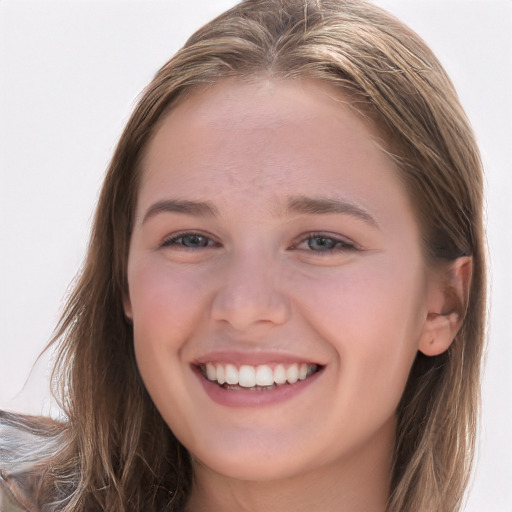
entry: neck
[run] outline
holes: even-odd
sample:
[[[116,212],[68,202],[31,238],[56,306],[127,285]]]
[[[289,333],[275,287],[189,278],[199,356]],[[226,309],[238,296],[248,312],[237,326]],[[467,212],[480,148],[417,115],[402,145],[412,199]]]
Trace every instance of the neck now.
[[[282,512],[385,512],[390,490],[390,482],[392,454],[391,443],[384,445],[380,440],[376,440],[377,446],[368,446],[362,451],[349,455],[343,460],[290,477],[271,481],[255,481],[239,480],[217,473],[197,462],[194,462],[194,484],[185,512],[267,512],[272,509]]]

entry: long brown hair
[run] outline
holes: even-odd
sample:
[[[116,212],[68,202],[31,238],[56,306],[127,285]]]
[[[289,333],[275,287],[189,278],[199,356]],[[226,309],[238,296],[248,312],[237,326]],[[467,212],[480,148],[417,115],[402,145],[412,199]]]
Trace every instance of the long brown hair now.
[[[99,200],[86,261],[67,304],[53,341],[59,348],[54,380],[68,422],[60,434],[62,441],[52,455],[40,494],[42,510],[164,511],[182,508],[193,480],[188,454],[161,418],[141,382],[134,355],[132,327],[123,313],[123,298],[127,290],[126,274],[127,258],[140,176],[140,161],[161,116],[189,92],[229,77],[243,79],[263,73],[283,79],[313,78],[335,85],[376,122],[414,203],[424,239],[426,258],[433,264],[469,254],[473,259],[473,275],[463,324],[449,350],[440,356],[428,357],[418,354],[397,413],[398,418],[389,512],[453,512],[459,509],[471,466],[478,409],[480,372],[485,320],[485,275],[482,215],[482,169],[474,137],[453,88],[441,65],[419,37],[390,15],[362,0],[246,0],[196,32],[176,55],[162,67],[145,90],[122,135],[109,168]]]

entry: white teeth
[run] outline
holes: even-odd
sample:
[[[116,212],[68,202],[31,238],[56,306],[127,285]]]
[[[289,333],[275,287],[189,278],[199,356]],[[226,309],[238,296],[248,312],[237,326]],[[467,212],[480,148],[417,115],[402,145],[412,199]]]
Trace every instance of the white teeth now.
[[[256,366],[248,365],[242,365],[238,369],[234,364],[206,363],[202,368],[203,373],[209,381],[217,382],[220,385],[227,384],[231,386],[239,386],[245,388],[253,388],[257,386],[261,387],[270,388],[288,383],[293,384],[300,380],[304,380],[319,369],[316,365],[302,363],[302,364],[293,363],[289,365],[277,364],[273,370],[270,365],[260,365]]]
[[[231,364],[227,364],[225,368],[225,382],[228,384],[233,385],[237,385],[239,382],[239,376],[237,368],[233,365]]]
[[[219,363],[216,367],[217,375],[217,379],[216,377],[217,382],[221,385],[225,383],[225,372],[224,367],[220,364]]]
[[[207,363],[206,367],[207,377],[208,379],[212,381],[217,380],[217,372],[215,366],[211,363]]]
[[[283,364],[278,364],[275,369],[274,372],[274,382],[279,385],[284,384],[286,381],[286,370]]]
[[[294,364],[287,368],[286,375],[287,381],[291,384],[292,384],[296,383],[299,379],[299,369],[297,364]]]
[[[257,367],[255,377],[256,381],[256,385],[261,386],[270,386],[274,384],[274,375],[271,368],[267,365],[261,365]]]
[[[239,380],[238,384],[242,387],[246,387],[247,388],[256,386],[256,372],[254,366],[242,365],[239,371]]]

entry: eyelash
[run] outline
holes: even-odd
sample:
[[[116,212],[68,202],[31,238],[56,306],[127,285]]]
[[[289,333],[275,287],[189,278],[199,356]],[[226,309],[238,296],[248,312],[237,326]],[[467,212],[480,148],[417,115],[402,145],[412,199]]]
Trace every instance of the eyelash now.
[[[295,249],[306,243],[308,247],[307,251],[320,255],[328,255],[333,253],[337,253],[345,251],[354,251],[358,249],[355,244],[341,237],[329,233],[315,232],[313,233],[309,233],[305,238],[301,238],[298,242],[291,247],[291,249]],[[313,250],[310,244],[316,240],[322,240],[325,242],[332,242],[332,246],[328,247],[324,245],[325,248],[321,250]]]
[[[164,239],[160,246],[161,248],[170,247],[174,247],[183,250],[194,250],[220,246],[220,244],[216,242],[209,236],[203,233],[199,232],[181,232],[173,235]],[[183,244],[183,239],[187,237],[193,237],[204,238],[208,244],[204,246],[189,247]]]
[[[340,237],[327,233],[316,232],[308,234],[306,237],[301,237],[298,242],[292,245],[288,250],[298,249],[305,242],[308,246],[307,252],[317,253],[318,255],[331,254],[337,252],[358,250],[357,246],[353,243]],[[167,238],[161,243],[160,247],[174,247],[181,250],[194,250],[218,247],[222,245],[215,241],[208,235],[200,232],[192,232],[179,232]],[[183,243],[183,238],[192,237],[203,238],[207,244],[202,246],[188,246]],[[311,243],[316,240],[322,240],[325,248],[320,250],[312,250]],[[333,244],[329,247],[329,243]]]

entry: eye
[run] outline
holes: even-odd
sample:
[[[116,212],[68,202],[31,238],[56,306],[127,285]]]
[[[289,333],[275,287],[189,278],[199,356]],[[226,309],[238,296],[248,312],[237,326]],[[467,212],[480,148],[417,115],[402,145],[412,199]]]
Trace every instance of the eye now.
[[[344,251],[353,251],[357,249],[355,244],[341,237],[326,233],[313,233],[304,238],[292,247],[294,249],[304,250],[319,253],[330,253]]]
[[[314,251],[328,251],[339,247],[340,243],[332,238],[328,237],[314,237],[307,240],[307,244],[310,249]]]
[[[187,232],[183,233],[177,233],[167,238],[162,242],[161,247],[167,247],[179,249],[201,249],[219,246],[219,244],[206,235],[200,233]]]

